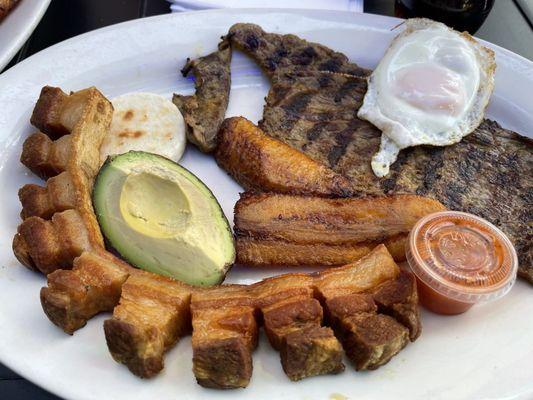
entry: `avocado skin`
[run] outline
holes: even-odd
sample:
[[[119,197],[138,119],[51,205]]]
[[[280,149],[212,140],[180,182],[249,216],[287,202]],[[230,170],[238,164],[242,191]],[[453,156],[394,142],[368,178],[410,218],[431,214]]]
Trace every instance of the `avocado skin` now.
[[[140,151],[131,151],[124,154],[109,156],[101,167],[96,177],[92,193],[93,205],[95,213],[105,239],[106,248],[135,267],[159,274],[168,276],[195,286],[209,286],[221,284],[235,260],[235,248],[234,237],[228,221],[212,191],[197,177],[186,168],[165,157],[151,153]],[[128,160],[145,163],[147,165],[156,164],[160,167],[166,167],[178,173],[182,178],[187,180],[195,186],[202,195],[205,201],[210,203],[215,211],[207,221],[209,225],[217,226],[223,239],[221,245],[225,254],[224,262],[218,263],[206,277],[205,271],[197,276],[194,271],[194,265],[185,266],[192,270],[185,276],[179,271],[183,266],[178,263],[174,265],[168,265],[167,269],[163,270],[154,265],[147,259],[141,260],[129,251],[129,241],[112,233],[106,227],[113,225],[110,220],[118,218],[125,220],[120,216],[112,217],[100,206],[105,198],[109,196],[109,175],[118,163],[123,165],[127,164]],[[144,241],[143,235],[139,233],[139,241]],[[120,194],[113,200],[118,203]],[[151,250],[148,245],[146,251],[149,255]],[[205,241],[213,239],[210,237],[205,237]],[[202,223],[193,220],[192,224]],[[178,251],[183,251],[181,247]]]

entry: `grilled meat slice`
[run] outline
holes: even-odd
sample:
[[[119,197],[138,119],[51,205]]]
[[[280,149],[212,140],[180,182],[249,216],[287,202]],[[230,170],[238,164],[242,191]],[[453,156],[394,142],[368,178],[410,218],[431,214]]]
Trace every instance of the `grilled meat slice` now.
[[[283,35],[272,33],[267,33],[258,25],[247,23],[237,23],[231,27],[226,38],[235,46],[251,56],[269,76],[292,69],[337,72],[358,76],[366,76],[371,72],[350,62],[344,54],[336,52],[320,44],[306,41],[292,34]]]
[[[373,298],[379,309],[379,312],[393,317],[399,322],[409,329],[409,337],[412,342],[420,335],[421,327],[418,305],[418,296],[416,280],[415,276],[410,271],[402,270],[397,279],[388,281],[379,286],[373,293]]]
[[[266,135],[254,124],[242,117],[234,117],[225,120],[219,132],[218,145],[215,151],[215,158],[218,164],[234,178],[240,185],[249,190],[283,193],[337,197],[347,197],[354,194],[349,181],[340,175],[289,146]]]
[[[106,339],[109,350],[116,361],[126,364],[132,373],[143,378],[149,378],[158,373],[163,367],[163,354],[168,349],[182,336],[190,332],[190,312],[189,308],[192,289],[187,285],[169,278],[138,270],[129,276],[122,288],[119,305],[114,308],[113,317],[105,321],[104,326]]]
[[[188,60],[182,71],[183,76],[187,76],[192,71],[196,79],[195,85],[196,91],[195,95],[186,96],[176,94],[172,97],[174,103],[182,113],[187,127],[187,138],[203,152],[212,152],[216,146],[218,130],[224,118],[228,103],[231,83],[230,67],[231,57],[231,49],[228,42],[223,41],[219,46],[218,51],[196,60]]]
[[[533,199],[533,182],[532,178],[533,148],[531,140],[503,128],[493,121],[486,120],[471,134],[455,145],[443,147],[419,146],[402,151],[389,176],[381,179],[374,175],[370,166],[371,157],[379,149],[381,132],[369,123],[358,119],[357,113],[366,91],[366,80],[361,78],[370,73],[347,61],[346,57],[323,46],[315,46],[293,35],[268,34],[255,25],[237,24],[232,27],[228,36],[234,45],[252,57],[270,77],[272,84],[259,126],[265,133],[288,144],[352,180],[353,188],[360,194],[383,195],[407,193],[427,196],[439,201],[448,208],[472,213],[487,219],[503,230],[513,240],[519,256],[519,275],[533,284],[533,228],[531,210]],[[310,44],[312,49],[307,57],[305,50]]]
[[[26,219],[19,228],[13,242],[13,250],[20,262],[29,268],[48,273],[59,268],[71,268],[73,260],[87,250],[104,248],[103,239],[92,207],[91,194],[94,178],[99,168],[99,147],[110,126],[113,109],[111,103],[95,88],[89,88],[67,95],[58,88],[44,87],[32,116],[32,123],[49,135],[37,133],[29,137],[24,144],[21,160],[28,168],[43,177],[52,177],[45,188],[35,185],[26,185],[20,190],[19,195],[23,208],[20,216]],[[52,218],[51,223],[40,218]],[[60,137],[53,142],[50,137]]]
[[[341,340],[346,354],[357,370],[373,370],[386,363],[395,355],[409,343],[409,332],[405,327],[392,318],[383,314],[363,313],[358,313],[351,317],[343,319],[341,323],[342,327]]]
[[[287,376],[293,381],[297,381],[307,377],[328,374],[336,374],[344,371],[344,365],[342,362],[342,346],[334,335],[332,329],[316,325],[297,330],[290,333],[283,337],[280,353],[282,367]]]
[[[360,198],[335,199],[275,194],[253,194],[245,193],[235,206],[235,229],[238,262],[251,265],[343,265],[366,254],[378,243],[385,242],[393,249],[397,260],[405,259],[402,245],[408,232],[418,219],[432,212],[443,210],[443,206],[434,200],[412,195],[373,198],[369,197]]]
[[[47,275],[48,281],[48,286],[41,289],[40,296],[42,306],[45,313],[52,322],[69,334],[84,326],[88,320],[98,313],[106,311],[112,311],[119,301],[123,284],[131,273],[135,272],[134,268],[104,250],[85,252],[74,260],[72,270],[57,270]]]

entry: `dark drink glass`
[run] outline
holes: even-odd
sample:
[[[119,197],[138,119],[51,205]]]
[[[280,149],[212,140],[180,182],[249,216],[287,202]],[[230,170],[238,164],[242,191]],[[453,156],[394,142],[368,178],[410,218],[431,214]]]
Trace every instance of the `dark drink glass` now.
[[[467,31],[472,34],[476,32],[481,26],[489,13],[494,3],[494,0],[395,0],[395,13],[397,17],[403,18],[424,17],[439,21],[459,31]]]

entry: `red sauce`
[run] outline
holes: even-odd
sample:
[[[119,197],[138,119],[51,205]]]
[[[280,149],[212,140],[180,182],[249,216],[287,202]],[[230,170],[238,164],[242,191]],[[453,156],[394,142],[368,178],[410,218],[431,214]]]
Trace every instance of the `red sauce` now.
[[[411,231],[406,251],[409,263],[418,280],[420,301],[429,310],[442,314],[458,314],[466,311],[476,303],[501,297],[509,291],[516,278],[517,262],[516,253],[509,239],[497,228],[481,218],[465,213],[446,211],[429,215],[420,220]]]

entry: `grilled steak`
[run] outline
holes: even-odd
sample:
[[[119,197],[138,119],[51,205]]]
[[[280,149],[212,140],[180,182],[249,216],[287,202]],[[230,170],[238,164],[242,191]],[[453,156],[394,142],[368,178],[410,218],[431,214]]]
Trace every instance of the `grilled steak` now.
[[[187,128],[187,138],[203,152],[209,152],[215,149],[217,132],[224,118],[228,103],[231,83],[230,69],[231,55],[231,50],[228,43],[224,41],[219,45],[219,50],[196,60],[188,60],[182,71],[183,76],[187,76],[192,70],[195,80],[196,94],[191,96],[173,95],[173,101],[183,115]]]
[[[353,179],[353,185],[358,193],[377,195],[403,193],[417,194],[434,198],[450,209],[469,212],[485,218],[501,228],[514,241],[519,257],[519,275],[533,283],[533,148],[531,140],[504,129],[495,122],[486,120],[471,134],[455,145],[444,147],[419,146],[402,151],[388,177],[380,179],[373,174],[370,165],[371,156],[379,149],[381,132],[370,124],[357,118],[357,111],[361,104],[366,90],[365,77],[369,72],[348,61],[346,57],[321,45],[310,43],[295,36],[266,33],[256,25],[236,24],[230,29],[229,38],[235,46],[251,56],[264,70],[271,79],[272,85],[268,95],[260,127],[268,134],[286,143],[344,175]]]

